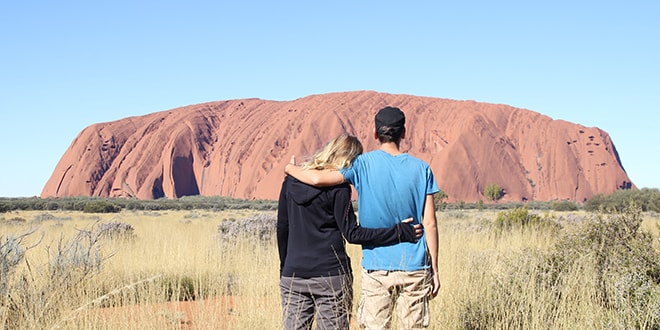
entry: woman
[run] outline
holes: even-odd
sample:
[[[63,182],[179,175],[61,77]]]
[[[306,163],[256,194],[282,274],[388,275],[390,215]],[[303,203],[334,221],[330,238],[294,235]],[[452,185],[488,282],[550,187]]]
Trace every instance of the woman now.
[[[359,244],[384,245],[402,242],[413,242],[422,235],[419,225],[413,226],[407,220],[389,228],[368,229],[358,226],[352,205],[350,184],[345,183],[336,186],[317,188],[305,184],[288,175],[282,184],[278,208],[277,235],[280,260],[280,287],[283,311],[283,320],[285,329],[310,329],[315,315],[318,329],[348,329],[350,314],[352,307],[352,287],[353,279],[350,259],[346,252],[344,237],[351,243]],[[362,145],[356,137],[343,134],[330,141],[307,162],[301,165],[305,168],[322,170],[350,167],[352,160],[363,151]]]

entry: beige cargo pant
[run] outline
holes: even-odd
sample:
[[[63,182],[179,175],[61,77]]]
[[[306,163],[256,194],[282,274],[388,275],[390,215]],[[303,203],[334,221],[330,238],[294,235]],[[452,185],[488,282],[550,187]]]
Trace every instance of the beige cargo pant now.
[[[396,310],[397,322],[397,329],[420,329],[427,328],[430,322],[429,307],[429,299],[432,288],[431,275],[431,270],[407,271],[384,271],[378,270],[372,271],[362,270],[362,284],[361,297],[358,307],[358,322],[364,329],[391,329],[393,311]]]

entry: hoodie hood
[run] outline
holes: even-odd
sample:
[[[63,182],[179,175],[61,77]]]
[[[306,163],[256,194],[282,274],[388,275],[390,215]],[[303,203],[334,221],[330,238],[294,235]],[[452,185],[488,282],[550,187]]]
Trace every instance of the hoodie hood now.
[[[286,176],[287,184],[287,198],[293,200],[296,204],[300,205],[308,203],[319,195],[322,191],[321,189],[308,185],[290,176]]]

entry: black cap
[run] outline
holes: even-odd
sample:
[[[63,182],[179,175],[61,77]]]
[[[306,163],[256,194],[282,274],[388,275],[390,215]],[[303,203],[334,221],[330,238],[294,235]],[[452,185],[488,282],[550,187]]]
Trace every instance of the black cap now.
[[[377,132],[381,127],[388,127],[397,130],[403,129],[405,122],[405,115],[399,108],[393,107],[388,106],[379,110],[375,117],[375,127]]]

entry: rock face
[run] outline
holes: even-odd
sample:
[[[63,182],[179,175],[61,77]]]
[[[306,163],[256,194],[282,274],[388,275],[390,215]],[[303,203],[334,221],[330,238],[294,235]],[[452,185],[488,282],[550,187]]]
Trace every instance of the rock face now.
[[[407,137],[402,142],[401,149],[429,163],[441,189],[447,193],[450,201],[486,201],[483,190],[487,184],[496,184],[504,188],[504,201],[539,200],[570,200],[582,202],[598,193],[608,194],[618,189],[634,187],[622,166],[609,135],[601,129],[553,119],[538,113],[505,105],[363,91],[314,95],[286,102],[251,99],[232,100],[200,104],[88,126],[79,134],[62,157],[42,191],[41,197],[88,196],[132,197],[143,199],[174,198],[189,195],[216,195],[253,199],[277,199],[285,166],[293,154],[300,161],[312,154],[332,137],[344,132],[357,136],[368,151],[377,148],[377,142],[373,137],[373,118],[378,109],[388,105],[400,107],[406,114]]]

